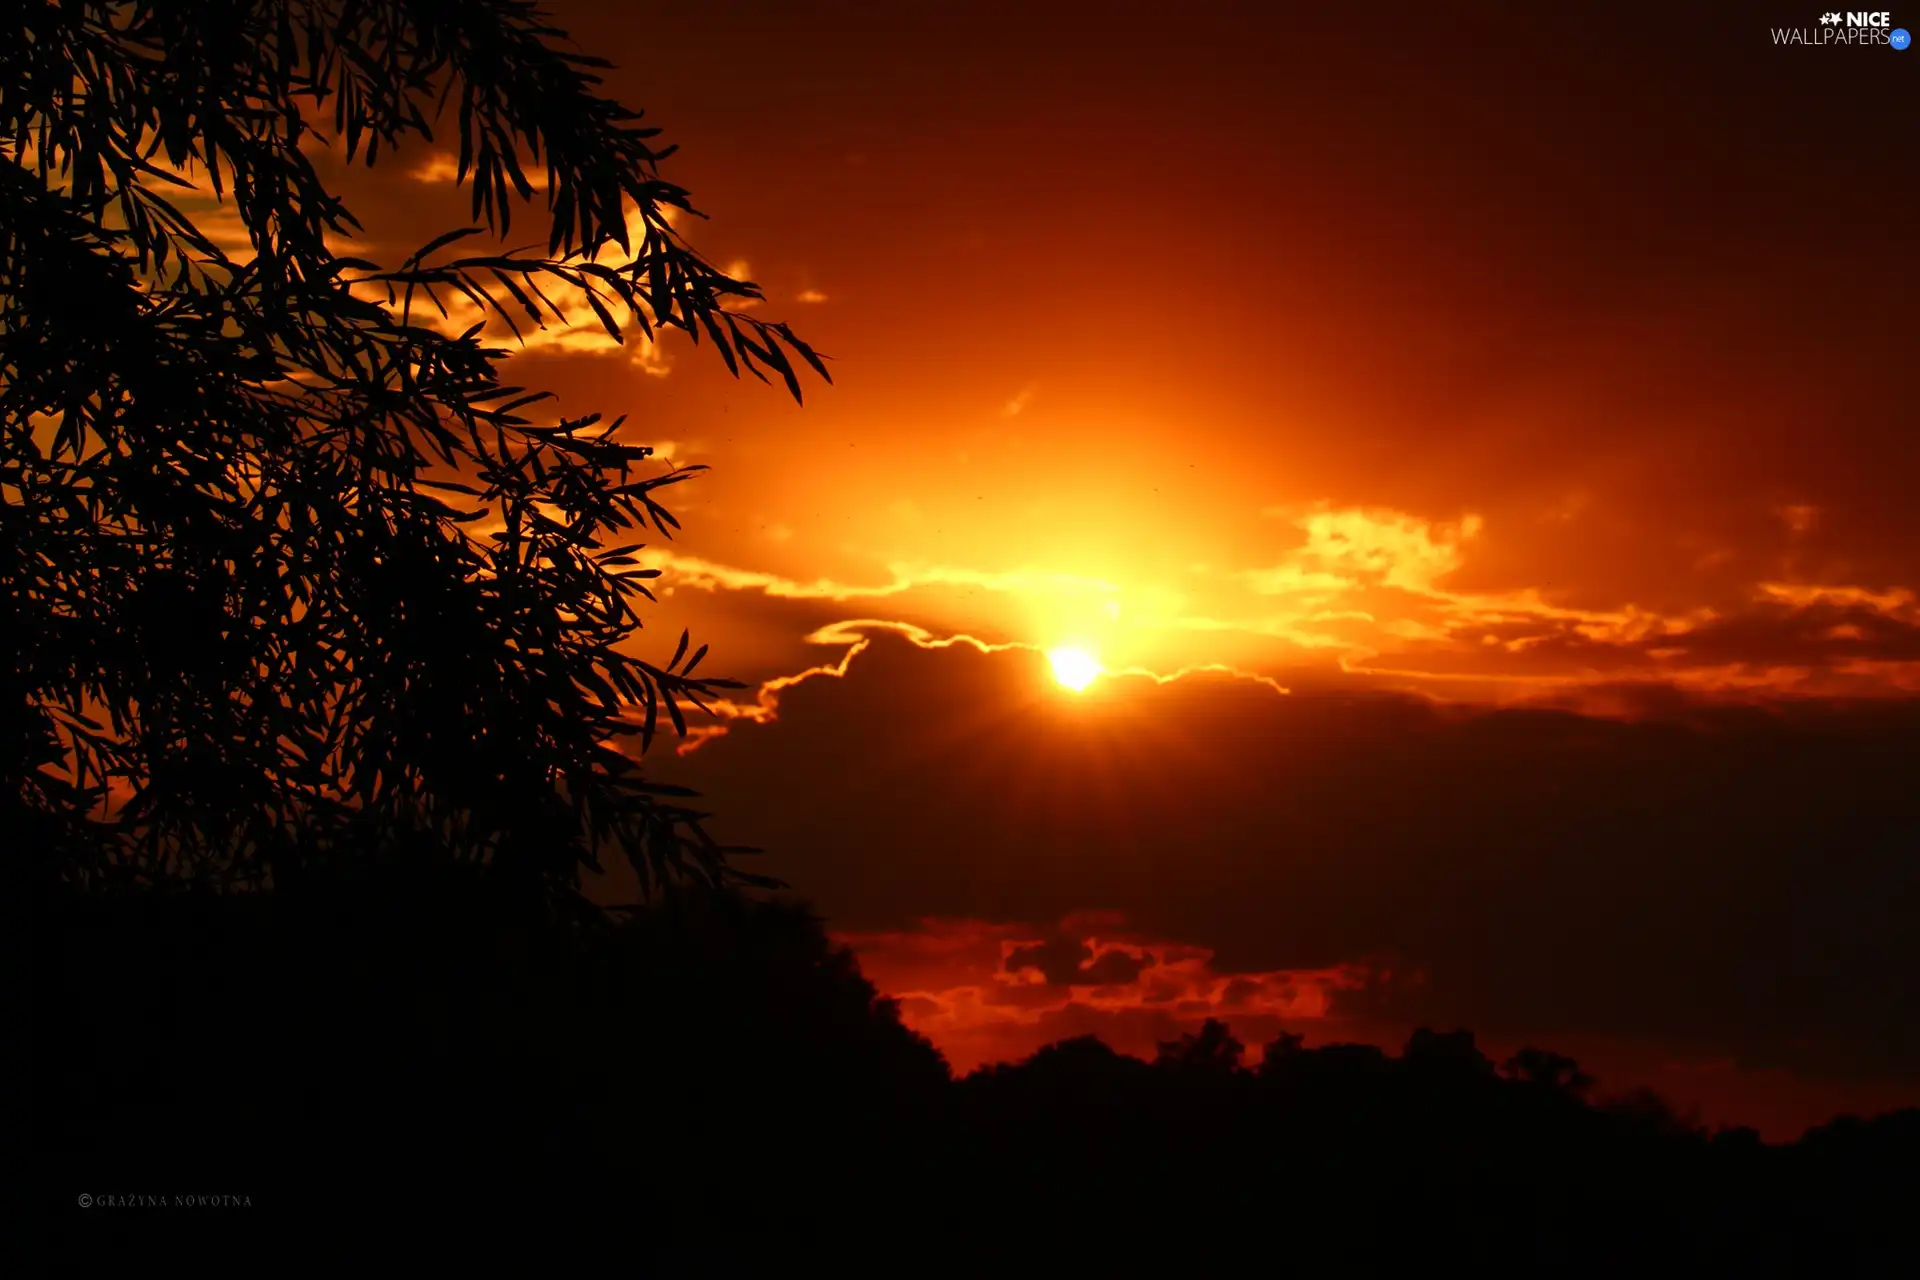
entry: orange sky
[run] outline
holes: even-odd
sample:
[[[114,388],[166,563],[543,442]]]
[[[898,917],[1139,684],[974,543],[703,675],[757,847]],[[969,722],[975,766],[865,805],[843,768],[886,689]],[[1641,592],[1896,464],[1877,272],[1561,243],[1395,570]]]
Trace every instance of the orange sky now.
[[[714,472],[679,491],[684,537],[662,548],[661,657],[687,624],[715,670],[748,681],[726,734],[661,767],[714,790],[726,837],[764,844],[959,1062],[989,1056],[990,1006],[1083,1008],[1115,1028],[1120,1009],[1233,1012],[1254,1029],[1348,1012],[1379,1027],[1453,1014],[1495,1037],[1671,1044],[1691,1062],[1739,1061],[1858,1081],[1899,1073],[1875,1043],[1914,1047],[1901,926],[1916,919],[1915,818],[1897,756],[1920,679],[1920,439],[1913,398],[1916,54],[1771,46],[1766,28],[1811,15],[1462,6],[1089,6],[1005,4],[567,5],[559,17],[684,149],[667,167],[713,219],[688,233],[718,263],[737,263],[833,365],[800,408],[671,337],[659,348],[548,334],[514,364],[520,380],[561,390],[565,409],[630,412],[633,436]],[[396,258],[461,215],[442,160],[349,181],[377,257]],[[1186,985],[1171,1003],[1131,982],[1099,998],[1006,963],[1022,940],[1114,937]],[[1043,650],[1076,644],[1118,674],[1071,695],[1049,680]],[[1474,718],[1393,693],[1473,707],[1537,703],[1639,722]],[[1430,974],[1387,1017],[1361,971]],[[1784,729],[1715,706],[1786,698],[1802,705]],[[1452,945],[1432,903],[1456,891],[1478,949]],[[1865,761],[1848,777],[1808,781],[1819,760]],[[1770,1007],[1808,1027],[1755,1027]],[[1792,1044],[1842,1046],[1819,1065]]]
[[[741,674],[760,679],[811,664],[792,624],[873,616],[999,641],[1086,640],[1117,665],[1379,671],[1463,697],[1514,696],[1525,682],[1637,679],[1853,692],[1912,688],[1915,536],[1904,479],[1918,459],[1900,375],[1914,323],[1897,249],[1913,206],[1896,120],[1913,87],[1899,58],[1870,75],[1765,48],[1764,25],[1692,27],[1520,29],[1500,16],[1428,15],[1388,42],[1340,26],[1255,25],[1244,6],[1201,6],[1169,24],[1154,10],[1114,11],[1096,25],[1050,10],[835,5],[805,13],[721,4],[704,17],[642,11],[571,15],[588,46],[630,51],[634,85],[685,148],[672,170],[716,217],[697,239],[721,261],[744,261],[771,301],[835,358],[840,384],[799,411],[668,344],[666,377],[642,380],[618,354],[552,373],[592,403],[630,403],[682,456],[717,468],[687,500],[694,583],[718,597],[686,605]]]

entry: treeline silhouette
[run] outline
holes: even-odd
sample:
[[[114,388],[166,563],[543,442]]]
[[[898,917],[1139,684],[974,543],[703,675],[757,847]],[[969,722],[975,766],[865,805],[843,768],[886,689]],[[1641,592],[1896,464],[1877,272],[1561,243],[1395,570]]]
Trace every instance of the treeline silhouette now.
[[[1233,1261],[1280,1273],[1304,1266],[1355,1275],[1469,1264],[1536,1274],[1894,1275],[1911,1263],[1920,1166],[1920,1111],[1832,1123],[1787,1146],[1689,1126],[1649,1094],[1598,1102],[1575,1062],[1538,1049],[1494,1065],[1466,1032],[1417,1031],[1397,1057],[1367,1045],[1306,1046],[1283,1035],[1257,1065],[1219,1022],[1165,1046],[1151,1064],[1083,1036],[957,1080],[803,908],[733,895],[682,893],[600,928],[526,917],[484,873],[421,865],[412,879],[309,884],[296,894],[73,896],[39,918],[31,1035],[48,1075],[15,1099],[56,1156],[32,1178],[69,1249],[145,1248],[162,1234],[258,1243],[279,1258],[294,1240],[491,1248],[531,1241],[550,1253],[611,1247],[647,1274],[731,1274],[746,1266],[827,1262],[841,1274],[978,1274],[1068,1265],[1128,1273]],[[110,1201],[82,1210],[78,1195],[244,1194],[248,1208],[199,1212]]]

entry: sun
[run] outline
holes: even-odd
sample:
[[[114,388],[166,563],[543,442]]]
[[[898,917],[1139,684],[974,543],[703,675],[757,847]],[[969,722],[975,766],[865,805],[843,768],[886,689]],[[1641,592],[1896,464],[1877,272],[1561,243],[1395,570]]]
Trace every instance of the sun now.
[[[1092,655],[1082,649],[1071,647],[1061,647],[1050,650],[1048,654],[1054,677],[1060,685],[1077,692],[1084,690],[1101,674],[1100,664]]]

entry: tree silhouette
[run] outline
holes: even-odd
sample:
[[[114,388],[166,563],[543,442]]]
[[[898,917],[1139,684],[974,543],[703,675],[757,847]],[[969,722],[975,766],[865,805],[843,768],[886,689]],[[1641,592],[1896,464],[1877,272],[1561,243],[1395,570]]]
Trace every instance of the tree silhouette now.
[[[1208,1018],[1197,1032],[1184,1033],[1176,1040],[1157,1043],[1156,1065],[1170,1070],[1223,1075],[1230,1074],[1239,1068],[1244,1051],[1244,1044],[1234,1037],[1226,1024],[1217,1019]]]
[[[645,892],[673,879],[742,880],[677,790],[647,783],[616,739],[653,734],[731,683],[695,675],[707,650],[685,635],[665,666],[628,653],[653,571],[634,558],[642,539],[677,527],[659,495],[700,468],[661,469],[615,418],[534,416],[545,395],[507,384],[479,323],[452,333],[448,304],[501,321],[517,335],[589,311],[610,336],[709,338],[727,364],[800,394],[799,363],[827,376],[820,358],[787,328],[736,311],[761,291],[712,267],[668,224],[671,212],[695,213],[687,192],[659,176],[658,128],[599,92],[601,60],[573,51],[529,0],[71,0],[13,7],[0,30],[0,639],[0,777],[17,836],[6,870],[32,882],[282,884],[308,871],[409,854],[482,865],[578,908],[580,873],[615,848],[633,861]],[[393,268],[335,252],[361,225],[309,158],[321,147],[365,165],[450,123],[475,225],[448,231]],[[544,169],[546,246],[455,254],[504,233],[536,188],[528,169]],[[239,217],[249,248],[224,247],[185,211],[182,194],[215,197]]]
[[[1299,1059],[1304,1052],[1304,1037],[1301,1033],[1281,1031],[1264,1048],[1262,1058],[1258,1068],[1259,1075],[1271,1077],[1278,1075]]]
[[[1403,1053],[1403,1059],[1410,1069],[1436,1076],[1448,1076],[1461,1079],[1471,1079],[1494,1074],[1493,1064],[1477,1049],[1473,1032],[1462,1029],[1449,1032],[1438,1032],[1428,1027],[1419,1027],[1411,1034]]]
[[[1911,1200],[1920,1111],[1831,1124],[1792,1144],[1764,1144],[1754,1132],[1713,1135],[1643,1093],[1600,1103],[1582,1095],[1573,1060],[1546,1050],[1523,1051],[1496,1073],[1468,1031],[1414,1030],[1398,1057],[1366,1044],[1307,1045],[1295,1034],[1280,1033],[1257,1072],[1236,1071],[1229,1028],[1214,1020],[1161,1048],[1157,1066],[1117,1053],[1088,1035],[1042,1047],[1020,1062],[986,1067],[954,1085],[946,1130],[933,1129],[924,1166],[936,1183],[914,1203],[941,1205],[942,1247],[966,1275],[1056,1259],[1131,1274],[1240,1260],[1246,1247],[1232,1225],[1256,1221],[1286,1231],[1291,1269],[1369,1276],[1426,1273],[1444,1260],[1529,1275],[1887,1275],[1912,1273]]]
[[[1576,1060],[1553,1051],[1525,1046],[1502,1065],[1501,1072],[1509,1078],[1574,1096],[1583,1096],[1593,1087],[1594,1079],[1580,1068]]]

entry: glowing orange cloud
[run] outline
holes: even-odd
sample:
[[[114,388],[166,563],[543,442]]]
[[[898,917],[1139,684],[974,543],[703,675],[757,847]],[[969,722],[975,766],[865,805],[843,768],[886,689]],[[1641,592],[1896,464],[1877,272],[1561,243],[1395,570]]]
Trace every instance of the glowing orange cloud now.
[[[941,649],[959,645],[970,646],[982,653],[1029,652],[1044,658],[1054,680],[1078,691],[1090,684],[1095,676],[1111,679],[1144,679],[1162,685],[1199,675],[1222,675],[1259,685],[1285,697],[1291,690],[1271,678],[1220,664],[1200,664],[1165,673],[1134,667],[1107,669],[1082,650],[1067,648],[1050,649],[1026,642],[987,642],[966,634],[941,637],[912,624],[881,619],[852,619],[820,628],[806,637],[808,644],[846,647],[839,660],[761,682],[753,702],[716,699],[707,704],[722,722],[735,719],[764,725],[776,719],[780,692],[811,679],[841,679],[870,643],[869,633],[891,633],[922,649]],[[687,755],[727,731],[724,723],[692,729],[676,750]]]
[[[1212,1017],[1226,1020],[1258,1044],[1285,1026],[1317,1031],[1316,1040],[1352,1027],[1334,1015],[1340,992],[1395,980],[1392,972],[1359,965],[1312,970],[1225,974],[1214,971],[1207,948],[1147,939],[1128,929],[1124,918],[1110,913],[1081,913],[1048,930],[971,920],[925,919],[916,930],[836,935],[859,956],[864,972],[900,1004],[903,1021],[939,1046],[957,1071],[1018,1058],[1053,1040],[1096,1030],[1119,1050],[1151,1057],[1158,1040],[1173,1038]]]
[[[1074,665],[1070,687],[1087,688],[1092,677],[1171,679],[1208,670],[1261,681],[1284,694],[1292,669],[1311,669],[1438,698],[1498,704],[1595,695],[1594,705],[1612,704],[1605,690],[1625,683],[1661,684],[1702,696],[1745,700],[1773,695],[1898,694],[1920,687],[1920,667],[1899,635],[1868,624],[1879,618],[1895,629],[1920,625],[1912,590],[1767,579],[1751,588],[1746,602],[1664,611],[1628,601],[1610,609],[1568,603],[1536,587],[1470,591],[1449,585],[1477,550],[1494,544],[1500,530],[1474,512],[1440,523],[1388,508],[1338,507],[1323,503],[1264,512],[1290,526],[1300,541],[1259,568],[1230,571],[1195,563],[1181,582],[1122,583],[1104,575],[1034,566],[989,569],[902,560],[887,561],[885,578],[866,583],[827,575],[807,580],[652,548],[642,556],[662,573],[661,592],[746,593],[795,604],[887,602],[886,615],[807,623],[804,644],[844,647],[839,662],[806,666],[762,683],[753,697],[717,707],[721,719],[771,720],[781,690],[800,680],[841,675],[863,647],[862,633],[887,628],[919,645],[973,643],[985,650],[1079,651],[1099,657]],[[1801,619],[1825,619],[1804,636]],[[708,740],[723,727],[703,731],[690,745]]]

